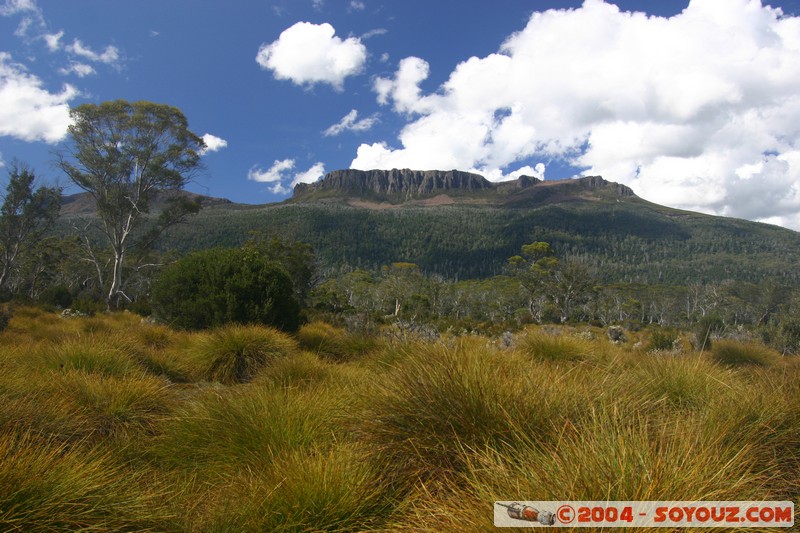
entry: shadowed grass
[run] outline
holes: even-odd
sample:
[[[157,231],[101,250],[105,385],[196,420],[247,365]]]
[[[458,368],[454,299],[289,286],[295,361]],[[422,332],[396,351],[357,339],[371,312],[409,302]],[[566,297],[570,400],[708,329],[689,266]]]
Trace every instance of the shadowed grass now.
[[[343,329],[335,327],[323,322],[313,322],[302,326],[296,335],[300,347],[321,357],[340,362],[353,360],[364,356],[376,350],[380,345],[376,339],[367,335],[350,333]]]
[[[757,366],[768,366],[777,364],[782,359],[779,353],[761,344],[753,343],[745,343],[728,340],[719,340],[714,342],[711,352],[712,359],[721,364],[729,366],[754,365]]]
[[[325,382],[331,377],[332,371],[331,364],[321,360],[316,355],[306,352],[301,352],[295,355],[278,359],[262,371],[253,383],[285,388],[306,387]]]
[[[201,379],[227,384],[242,383],[252,380],[261,369],[273,360],[298,353],[297,343],[289,336],[275,329],[262,326],[229,325],[198,335],[195,341],[188,349],[186,355],[189,363],[196,368]]]

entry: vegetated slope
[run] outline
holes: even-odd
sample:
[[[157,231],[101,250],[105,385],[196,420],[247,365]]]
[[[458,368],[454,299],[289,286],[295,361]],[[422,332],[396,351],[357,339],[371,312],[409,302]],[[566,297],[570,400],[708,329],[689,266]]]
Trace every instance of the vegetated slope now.
[[[800,285],[800,270],[795,267],[800,253],[800,233],[775,226],[672,209],[639,199],[627,187],[596,177],[546,182],[527,177],[495,185],[474,173],[397,171],[391,180],[391,171],[335,171],[316,184],[297,187],[295,197],[283,203],[246,208],[236,204],[219,204],[204,209],[189,223],[173,228],[160,246],[185,251],[210,247],[241,245],[253,231],[311,243],[325,269],[341,266],[375,268],[397,261],[415,262],[426,272],[459,279],[486,277],[501,273],[506,259],[518,252],[522,244],[540,240],[550,242],[561,256],[571,256],[595,267],[598,277],[605,282],[685,284],[732,280],[759,282],[773,278],[790,285]]]

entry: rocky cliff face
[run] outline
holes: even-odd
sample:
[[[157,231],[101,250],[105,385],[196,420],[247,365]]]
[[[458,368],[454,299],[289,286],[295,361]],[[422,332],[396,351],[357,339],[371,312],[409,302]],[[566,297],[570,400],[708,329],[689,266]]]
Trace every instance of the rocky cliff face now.
[[[494,183],[477,174],[455,170],[444,171],[436,170],[422,171],[406,169],[378,170],[365,171],[350,169],[331,171],[322,180],[312,184],[299,184],[295,187],[293,199],[300,200],[329,197],[365,198],[398,202],[427,198],[443,194],[452,196],[508,199],[524,192],[527,196],[540,188],[562,188],[570,194],[578,194],[582,191],[603,191],[619,197],[635,196],[631,189],[623,185],[607,181],[599,176],[593,176],[567,180],[546,182],[530,176],[522,176],[516,180]],[[552,194],[555,190],[547,190]]]
[[[302,195],[315,191],[340,191],[347,194],[361,196],[387,196],[408,199],[424,197],[442,193],[460,191],[464,192],[488,190],[493,189],[493,184],[479,175],[456,170],[444,171],[420,171],[404,169],[362,171],[351,169],[331,171],[319,182],[312,184],[299,184],[295,187],[294,196]]]

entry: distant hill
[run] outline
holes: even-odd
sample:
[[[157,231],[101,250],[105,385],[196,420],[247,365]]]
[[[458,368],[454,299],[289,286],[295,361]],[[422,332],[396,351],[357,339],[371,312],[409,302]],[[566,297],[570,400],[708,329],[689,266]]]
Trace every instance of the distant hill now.
[[[342,267],[376,268],[397,261],[415,262],[426,272],[459,279],[485,277],[501,273],[506,259],[518,252],[523,243],[549,241],[561,256],[570,256],[591,266],[603,282],[686,284],[731,280],[758,283],[769,279],[800,287],[800,233],[776,226],[673,209],[640,199],[627,187],[597,176],[557,181],[542,181],[531,177],[495,184],[478,175],[459,171],[373,171],[339,170],[330,173],[317,183],[297,186],[293,197],[279,204],[248,206],[217,200],[186,224],[173,228],[160,245],[165,249],[190,250],[216,246],[235,246],[244,242],[253,231],[308,242],[316,249],[323,272]]]
[[[96,211],[96,207],[94,199],[90,193],[85,192],[67,195],[62,198],[61,211],[62,216],[92,216]],[[218,207],[222,206],[231,208],[235,208],[238,204],[235,204],[229,200],[201,195],[187,191],[182,191],[178,194],[184,195],[191,200],[199,202],[204,207]],[[161,195],[156,201],[153,210],[157,213],[162,206],[167,195]]]

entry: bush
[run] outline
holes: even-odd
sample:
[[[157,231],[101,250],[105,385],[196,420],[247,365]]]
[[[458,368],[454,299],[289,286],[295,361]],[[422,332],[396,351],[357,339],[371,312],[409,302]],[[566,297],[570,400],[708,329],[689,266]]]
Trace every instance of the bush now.
[[[673,349],[678,338],[677,334],[675,332],[658,329],[651,334],[647,347],[647,351],[669,351]]]
[[[62,285],[56,285],[58,286],[53,286],[46,289],[40,294],[38,299],[40,303],[54,306],[58,308],[69,308],[73,301],[73,298],[68,288]]]
[[[704,316],[700,319],[695,327],[696,349],[701,350],[710,350],[712,347],[712,338],[721,334],[725,327],[724,322],[717,314]]]
[[[227,249],[218,248],[193,253],[176,262],[165,269],[153,288],[152,303],[154,314],[175,326],[187,329],[202,329],[232,323],[260,323],[270,325],[286,331],[295,331],[300,325],[300,307],[294,295],[291,278],[281,266],[257,251],[250,249]]]

